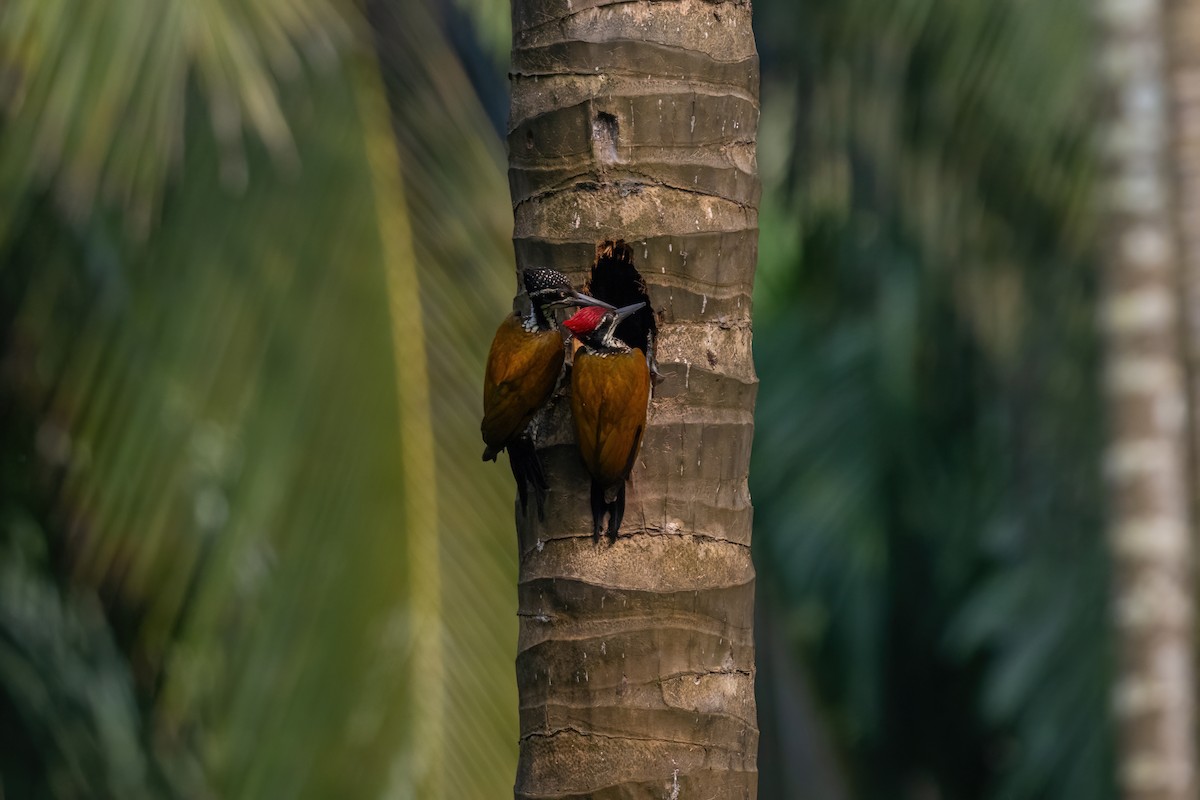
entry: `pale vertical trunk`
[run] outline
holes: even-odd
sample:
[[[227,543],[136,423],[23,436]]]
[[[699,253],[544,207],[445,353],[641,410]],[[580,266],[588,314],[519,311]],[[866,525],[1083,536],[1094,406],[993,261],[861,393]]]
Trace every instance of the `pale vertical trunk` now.
[[[539,442],[551,485],[545,523],[520,518],[520,629],[517,671],[521,702],[520,758],[514,795],[519,798],[754,798],[756,793],[757,732],[753,688],[751,509],[747,486],[756,380],[751,357],[750,298],[756,255],[759,187],[754,159],[758,114],[758,65],[747,2],[569,0],[514,0],[513,92],[509,144],[517,261],[521,267],[554,266],[582,283],[598,240],[620,237],[630,242],[660,318],[659,363],[665,380],[657,389],[641,456],[635,466],[622,535],[614,544],[592,542],[587,478],[572,440],[567,402],[558,401],[541,428]]]
[[[1184,325],[1184,352],[1187,364],[1190,460],[1189,491],[1193,526],[1199,518],[1200,504],[1200,0],[1167,0],[1169,87],[1171,102],[1171,131],[1174,183],[1175,217],[1181,276]],[[1190,604],[1195,609],[1194,574],[1192,577]],[[1193,653],[1196,644],[1193,640],[1188,643]]]
[[[1200,413],[1200,0],[1168,0],[1169,83],[1172,115],[1172,144],[1174,181],[1185,331],[1184,347],[1189,385],[1189,407],[1192,423],[1189,441],[1191,448],[1191,492],[1193,519],[1200,504]]]
[[[1100,0],[1100,71],[1104,93],[1102,210],[1105,266],[1103,324],[1107,349],[1105,374],[1110,423],[1106,468],[1111,490],[1111,541],[1114,563],[1114,612],[1119,639],[1115,701],[1119,743],[1119,779],[1123,797],[1138,800],[1180,800],[1195,798],[1191,567],[1188,483],[1185,470],[1186,404],[1179,336],[1179,261],[1173,215],[1169,121],[1163,6],[1156,0]]]

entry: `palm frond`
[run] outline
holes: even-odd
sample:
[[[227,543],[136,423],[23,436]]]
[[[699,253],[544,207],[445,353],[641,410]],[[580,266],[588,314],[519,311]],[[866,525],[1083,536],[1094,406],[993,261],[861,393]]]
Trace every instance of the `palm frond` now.
[[[279,80],[300,77],[304,61],[318,65],[336,63],[337,51],[350,40],[351,22],[339,5],[325,0],[270,0],[248,5],[220,0],[182,4],[119,0],[80,4],[63,0],[13,0],[0,10],[0,110],[3,114],[0,141],[7,155],[0,173],[0,197],[4,197],[5,224],[25,194],[51,185],[68,214],[81,220],[99,199],[125,209],[129,224],[144,234],[156,214],[169,171],[183,159],[190,89],[201,86],[212,129],[221,147],[220,168],[228,186],[238,189],[248,182],[245,134],[250,133],[271,151],[278,163],[295,163],[295,144],[281,105]]]

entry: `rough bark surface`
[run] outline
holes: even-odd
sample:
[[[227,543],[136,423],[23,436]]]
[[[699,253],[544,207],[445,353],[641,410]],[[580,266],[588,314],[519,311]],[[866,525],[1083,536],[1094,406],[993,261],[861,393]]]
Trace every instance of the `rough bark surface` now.
[[[629,241],[661,325],[657,359],[665,380],[657,388],[640,457],[633,472],[621,537],[613,544],[592,542],[587,477],[576,451],[566,398],[558,398],[540,425],[539,444],[551,485],[544,524],[531,514],[518,519],[521,551],[517,672],[521,701],[520,756],[515,789],[516,798],[755,798],[757,743],[752,632],[754,576],[749,550],[752,512],[747,482],[757,382],[751,356],[751,289],[756,258],[758,186],[755,157],[759,76],[748,2],[567,0],[513,0],[512,112],[508,139],[518,267],[554,266],[582,284],[599,241],[610,238]]]
[[[1179,264],[1170,173],[1169,99],[1163,6],[1159,0],[1104,0],[1099,4],[1101,27],[1101,76],[1106,98],[1104,128],[1104,226],[1109,238],[1102,249],[1106,259],[1103,320],[1107,346],[1106,379],[1111,431],[1105,465],[1112,490],[1111,540],[1114,560],[1114,608],[1118,637],[1118,667],[1115,703],[1119,740],[1119,778],[1123,796],[1132,800],[1188,800],[1196,796],[1192,638],[1193,619],[1188,484],[1185,467],[1186,403],[1180,347]]]

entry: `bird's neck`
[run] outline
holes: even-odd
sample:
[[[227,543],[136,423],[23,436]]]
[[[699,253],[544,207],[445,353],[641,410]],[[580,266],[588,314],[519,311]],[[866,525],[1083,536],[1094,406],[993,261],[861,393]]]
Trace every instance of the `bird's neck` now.
[[[541,307],[535,303],[531,303],[529,311],[522,318],[522,322],[523,328],[530,333],[552,330],[553,325]]]
[[[624,342],[615,338],[611,330],[602,335],[590,337],[582,343],[592,353],[598,355],[609,355],[630,352],[631,348]]]

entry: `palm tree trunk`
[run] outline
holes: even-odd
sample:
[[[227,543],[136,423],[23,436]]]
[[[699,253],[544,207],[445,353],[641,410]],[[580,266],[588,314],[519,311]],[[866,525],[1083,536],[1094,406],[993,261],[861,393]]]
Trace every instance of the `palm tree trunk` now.
[[[599,240],[622,238],[631,243],[660,319],[659,362],[665,381],[657,388],[640,457],[634,468],[622,536],[613,544],[592,542],[587,479],[573,442],[567,403],[559,399],[540,428],[539,443],[551,486],[544,522],[518,518],[521,549],[517,672],[521,707],[520,757],[515,789],[516,798],[755,797],[757,742],[752,631],[754,576],[749,550],[752,512],[747,481],[757,380],[751,359],[751,290],[756,259],[758,184],[755,157],[758,105],[758,65],[747,2],[601,2],[597,0],[514,0],[510,172],[515,221],[514,241],[519,267],[554,266],[582,282]]]
[[[1170,179],[1169,123],[1163,7],[1158,1],[1134,3],[1106,0],[1100,3],[1102,84],[1106,95],[1104,130],[1104,227],[1110,238],[1105,244],[1104,329],[1107,344],[1106,385],[1111,425],[1106,467],[1112,491],[1111,524],[1118,654],[1115,700],[1119,741],[1119,776],[1123,797],[1138,800],[1179,800],[1196,797],[1192,645],[1193,613],[1188,483],[1185,470],[1186,402],[1179,339],[1179,263]]]
[[[1200,507],[1200,425],[1195,424],[1200,418],[1200,0],[1168,0],[1169,58],[1172,122],[1177,231],[1179,237],[1185,341],[1184,354],[1186,361],[1191,425],[1190,446],[1192,518]]]

